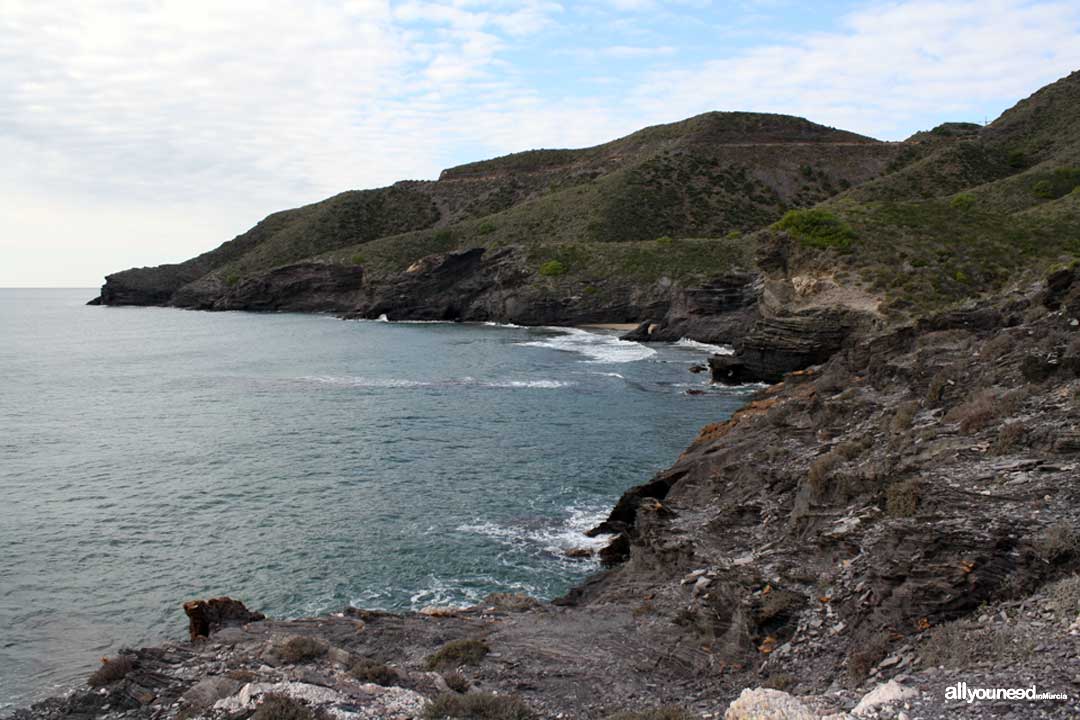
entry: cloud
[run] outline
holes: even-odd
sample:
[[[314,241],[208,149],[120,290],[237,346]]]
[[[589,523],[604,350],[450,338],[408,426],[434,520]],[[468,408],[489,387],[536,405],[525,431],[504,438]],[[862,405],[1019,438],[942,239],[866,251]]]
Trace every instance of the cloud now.
[[[1080,6],[1072,2],[1037,3],[1008,0],[942,2],[918,0],[872,6],[845,17],[839,31],[812,34],[793,43],[759,46],[729,57],[708,61],[700,67],[653,74],[636,89],[633,104],[643,112],[674,118],[714,109],[746,109],[804,115],[816,121],[896,140],[920,127],[914,123],[930,114],[955,113],[955,119],[977,119],[964,114],[988,103],[1007,105],[1080,66]]]

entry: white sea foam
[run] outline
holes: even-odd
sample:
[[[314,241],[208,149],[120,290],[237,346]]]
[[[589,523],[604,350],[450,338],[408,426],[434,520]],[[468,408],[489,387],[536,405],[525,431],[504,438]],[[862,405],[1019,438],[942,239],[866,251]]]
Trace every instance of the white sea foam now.
[[[676,347],[683,348],[723,355],[732,355],[735,351],[729,346],[716,345],[700,342],[684,337],[672,344]]]
[[[505,525],[492,522],[466,523],[457,527],[458,531],[474,533],[495,539],[504,544],[515,547],[531,546],[561,558],[570,550],[584,548],[598,550],[605,546],[611,539],[607,534],[589,538],[585,533],[607,518],[607,510],[570,507],[566,509],[567,516],[560,522],[544,525],[531,525],[523,524]]]
[[[431,381],[424,381],[388,378],[371,378],[352,376],[303,376],[296,379],[301,382],[359,388],[421,388],[444,387],[474,387],[504,389],[555,389],[572,386],[574,382],[543,379],[530,380],[498,379],[487,381],[480,380],[470,377]]]
[[[482,383],[480,384],[487,387],[504,388],[529,388],[554,389],[571,386],[573,382],[550,380],[527,380],[523,381],[515,380],[507,380],[505,381],[496,381],[489,383]]]
[[[596,333],[574,328],[550,328],[561,333],[541,340],[517,343],[522,346],[538,347],[578,353],[587,356],[591,362],[604,363],[623,363],[644,360],[656,354],[655,350],[636,342],[622,340],[613,335]]]

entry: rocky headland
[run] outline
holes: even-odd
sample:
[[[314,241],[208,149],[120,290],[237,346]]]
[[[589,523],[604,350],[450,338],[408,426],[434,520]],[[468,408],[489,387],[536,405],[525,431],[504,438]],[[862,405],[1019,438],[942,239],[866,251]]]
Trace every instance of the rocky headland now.
[[[267,219],[229,244],[181,265],[110,275],[97,302],[216,309],[299,310],[396,319],[495,320],[532,324],[639,322],[635,340],[692,339],[733,344],[735,353],[709,360],[714,382],[763,382],[763,389],[736,415],[705,427],[673,466],[626,492],[596,532],[610,535],[602,572],[553,603],[499,594],[472,608],[433,608],[401,615],[346,608],[336,615],[298,620],[264,619],[229,599],[188,604],[192,640],[123,652],[105,662],[86,687],[15,713],[15,718],[709,718],[1067,718],[1080,714],[1080,189],[1080,72],[1022,101],[989,126],[950,123],[900,143],[881,143],[780,115],[710,114],[582,151],[535,151],[446,171],[438,181],[345,195]],[[947,690],[959,682],[973,688],[1030,688],[1069,699],[950,699]]]

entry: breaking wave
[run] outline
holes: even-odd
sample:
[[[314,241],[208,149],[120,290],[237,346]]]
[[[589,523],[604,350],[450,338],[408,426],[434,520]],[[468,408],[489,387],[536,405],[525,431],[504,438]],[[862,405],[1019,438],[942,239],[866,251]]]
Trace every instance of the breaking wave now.
[[[557,330],[560,334],[533,341],[517,343],[522,346],[544,348],[577,353],[584,355],[592,362],[603,363],[624,363],[644,360],[656,354],[655,350],[636,342],[622,340],[613,335],[597,333],[574,328],[550,328]]]
[[[717,345],[700,342],[684,337],[672,344],[676,347],[697,350],[722,355],[732,355],[735,351],[729,346]]]
[[[469,377],[443,380],[425,381],[385,378],[371,378],[348,376],[303,376],[295,379],[300,382],[313,383],[345,387],[364,388],[426,388],[449,387],[467,387],[521,389],[556,389],[574,385],[574,382],[543,379],[531,380],[500,379],[484,381]]]

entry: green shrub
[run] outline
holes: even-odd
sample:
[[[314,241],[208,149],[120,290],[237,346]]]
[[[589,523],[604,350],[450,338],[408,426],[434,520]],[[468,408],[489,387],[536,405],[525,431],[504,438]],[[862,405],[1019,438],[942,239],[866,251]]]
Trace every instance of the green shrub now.
[[[673,243],[673,239],[669,236],[662,236],[656,239],[656,244],[663,246],[669,246]]]
[[[103,660],[102,665],[90,675],[87,682],[90,687],[102,687],[121,680],[134,669],[134,661],[128,656],[119,656],[115,658]]]
[[[976,200],[975,196],[969,193],[962,193],[953,197],[950,202],[951,207],[962,211],[967,210],[974,206]]]
[[[496,695],[492,693],[479,693],[457,694],[444,693],[437,696],[425,706],[423,717],[429,720],[441,720],[445,718],[451,718],[467,720],[532,720],[536,716],[520,698],[510,695]]]
[[[566,266],[561,262],[557,260],[551,260],[542,264],[539,269],[539,274],[543,276],[550,277],[559,276],[565,274],[567,270]]]
[[[725,238],[731,240],[738,239],[742,237],[742,230],[735,229],[728,232],[725,236]]]
[[[350,259],[352,264],[357,265],[363,265],[365,262],[365,257],[361,254],[357,253],[357,254],[352,255]]]
[[[1032,191],[1038,198],[1049,199],[1053,198],[1053,184],[1048,180],[1041,180],[1033,184]]]
[[[1080,168],[1073,168],[1067,167],[1054,170],[1049,177],[1037,181],[1032,187],[1033,194],[1042,199],[1057,199],[1069,194],[1080,187]]]
[[[468,664],[479,664],[484,657],[490,652],[490,648],[485,641],[477,639],[461,639],[448,642],[427,658],[426,665],[429,670],[439,670],[452,668]]]
[[[495,223],[488,221],[484,221],[478,226],[477,231],[479,235],[485,235],[493,233],[496,229]]]
[[[239,282],[240,278],[237,274],[229,274],[225,279],[226,286],[233,287]]]
[[[818,208],[790,210],[775,224],[774,228],[788,232],[805,246],[822,249],[833,248],[843,251],[848,250],[856,236],[854,231],[848,224],[831,212]]]

